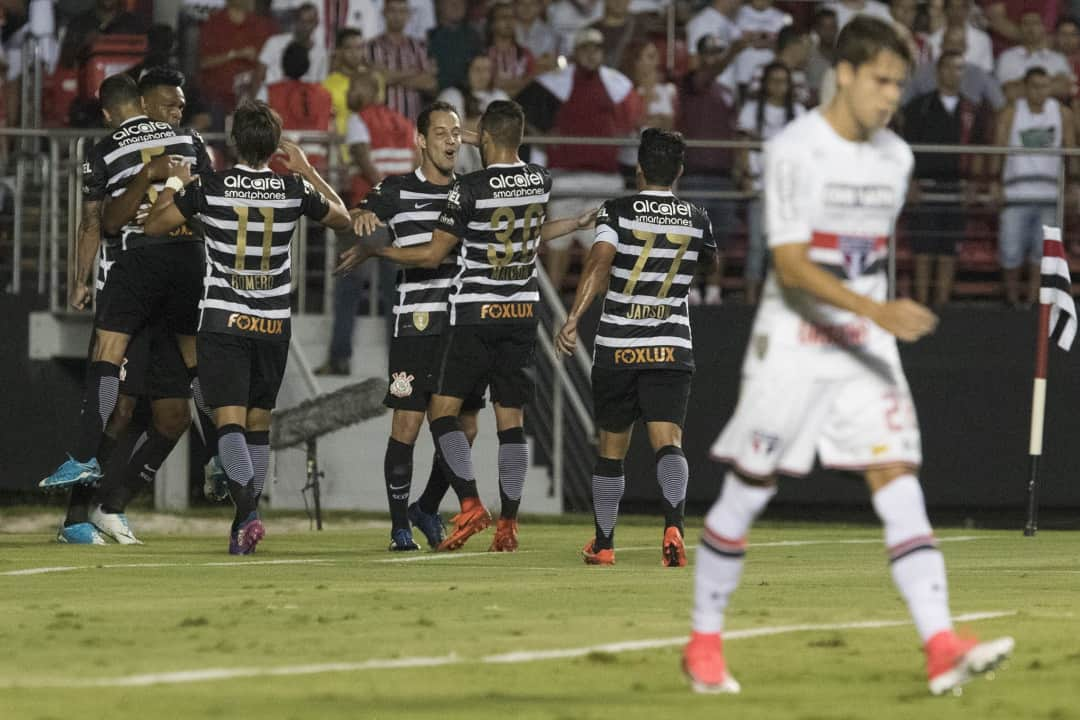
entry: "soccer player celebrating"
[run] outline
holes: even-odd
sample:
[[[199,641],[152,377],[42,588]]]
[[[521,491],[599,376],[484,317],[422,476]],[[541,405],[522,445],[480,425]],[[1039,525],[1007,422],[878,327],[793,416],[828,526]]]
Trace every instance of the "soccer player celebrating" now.
[[[523,428],[523,409],[534,391],[530,374],[537,331],[539,294],[535,257],[540,243],[590,225],[595,211],[573,218],[544,222],[552,181],[546,168],[522,162],[518,155],[525,125],[522,107],[511,101],[491,102],[479,121],[479,142],[485,169],[455,180],[430,242],[418,246],[373,248],[361,245],[351,250],[342,267],[352,267],[375,254],[400,264],[436,268],[460,244],[458,267],[449,297],[449,328],[443,334],[440,349],[429,379],[432,396],[427,412],[438,460],[462,504],[451,532],[437,549],[454,551],[492,522],[478,496],[469,442],[459,418],[465,398],[490,386],[499,440],[499,479],[501,514],[489,551],[512,552],[518,548],[517,515],[529,460]]]
[[[449,253],[436,268],[406,267],[397,276],[394,333],[390,348],[388,392],[384,404],[393,410],[392,426],[384,460],[384,473],[392,525],[390,551],[419,550],[412,537],[410,522],[421,530],[433,550],[444,540],[443,521],[437,509],[450,484],[435,458],[425,492],[411,506],[408,502],[412,480],[413,450],[431,397],[427,382],[438,353],[440,338],[448,325],[448,298],[452,281],[458,270],[457,256]],[[358,210],[353,211],[354,229],[359,236],[369,235],[378,226],[387,224],[395,246],[405,248],[430,242],[438,219],[446,207],[447,195],[455,178],[453,169],[462,140],[461,120],[454,107],[441,101],[425,107],[417,119],[417,144],[421,152],[421,166],[410,174],[387,177],[366,196]],[[470,446],[477,433],[477,412],[484,406],[483,394],[471,393],[464,398],[459,420]]]
[[[642,416],[656,457],[657,477],[664,498],[665,530],[661,549],[664,566],[685,567],[687,560],[683,539],[683,517],[689,469],[680,443],[694,364],[687,296],[699,260],[717,257],[710,221],[705,211],[675,197],[670,188],[682,173],[686,146],[681,134],[659,129],[646,129],[641,138],[637,169],[638,194],[605,202],[597,216],[595,237],[571,310],[555,341],[559,354],[571,354],[576,346],[578,321],[599,294],[607,292],[595,342],[592,382],[597,423],[601,429],[592,486],[596,535],[583,549],[584,562],[595,565],[614,565],[614,530],[625,483],[623,468],[634,422]]]
[[[126,75],[107,78],[100,91],[105,119],[116,131],[95,146],[84,169],[85,208],[76,278],[71,294],[72,305],[81,308],[90,300],[87,280],[102,232],[109,240],[102,252],[99,293],[80,436],[72,457],[40,484],[45,489],[73,487],[68,515],[57,539],[66,543],[103,544],[99,529],[122,544],[138,543],[123,513],[128,500],[153,476],[190,423],[187,398],[195,364],[194,333],[203,265],[200,239],[185,226],[160,237],[149,236],[134,220],[138,211],[148,209],[173,164],[189,164],[198,172],[210,171],[210,162],[203,141],[194,130],[177,130],[184,104],[183,75],[167,68],[148,69],[138,86]],[[108,455],[134,401],[126,398],[119,420],[109,423],[121,392],[151,396],[154,422],[140,440],[124,472],[97,493],[98,506],[86,513],[91,492],[87,487],[103,477],[98,457]]]
[[[692,638],[683,653],[683,668],[698,692],[738,692],[739,686],[726,667],[721,645],[722,616],[742,572],[748,529],[776,491],[776,474],[803,475],[810,471],[816,453],[824,466],[862,472],[872,493],[873,506],[882,521],[894,582],[905,600],[925,650],[930,691],[937,695],[959,686],[973,674],[990,670],[1011,652],[1013,640],[1007,637],[983,643],[959,637],[952,628],[944,562],[934,539],[917,474],[921,459],[919,431],[909,389],[901,366],[896,340],[912,342],[933,331],[938,320],[928,309],[908,299],[887,301],[887,242],[902,206],[914,160],[910,148],[886,127],[898,104],[911,61],[907,44],[888,23],[861,15],[843,28],[836,49],[837,94],[830,104],[793,122],[765,146],[765,190],[767,233],[774,261],[753,328],[737,409],[713,448],[714,457],[731,462],[720,497],[708,513],[697,559]]]
[[[241,163],[226,171],[207,174],[193,181],[185,166],[174,167],[145,224],[149,234],[164,234],[196,218],[206,227],[206,276],[198,329],[199,378],[218,431],[218,449],[236,511],[229,544],[230,554],[251,554],[266,532],[256,512],[268,469],[270,416],[284,375],[290,337],[291,237],[302,214],[338,231],[348,229],[351,220],[341,200],[313,168],[297,144],[281,141],[281,119],[263,102],[241,104],[234,114],[232,135]],[[287,155],[285,165],[297,175],[277,176],[267,166],[280,145]]]

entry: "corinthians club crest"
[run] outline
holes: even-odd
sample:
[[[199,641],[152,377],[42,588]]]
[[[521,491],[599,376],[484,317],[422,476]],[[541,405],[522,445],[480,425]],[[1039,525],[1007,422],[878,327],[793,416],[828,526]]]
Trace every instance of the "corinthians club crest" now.
[[[413,324],[416,330],[423,332],[428,328],[430,319],[429,313],[426,311],[414,311],[412,315]]]
[[[391,374],[392,381],[389,387],[390,394],[399,398],[409,397],[413,392],[412,382],[416,377],[403,371]]]

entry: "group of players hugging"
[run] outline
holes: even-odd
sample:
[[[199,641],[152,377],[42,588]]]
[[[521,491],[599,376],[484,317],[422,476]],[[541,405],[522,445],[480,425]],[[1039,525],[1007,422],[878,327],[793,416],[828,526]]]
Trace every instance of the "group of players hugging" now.
[[[71,489],[68,513],[57,539],[72,543],[138,543],[125,516],[126,505],[150,481],[190,422],[188,398],[193,398],[207,453],[210,490],[236,505],[228,552],[251,554],[265,533],[257,508],[267,475],[271,414],[284,373],[290,336],[291,236],[302,215],[359,240],[341,256],[340,272],[350,271],[374,256],[399,265],[386,401],[394,414],[383,465],[392,524],[390,551],[416,551],[415,527],[433,550],[454,551],[493,522],[479,495],[470,452],[487,389],[497,422],[500,511],[489,550],[513,553],[518,547],[518,511],[529,461],[522,414],[534,391],[531,371],[538,323],[537,252],[543,242],[594,226],[594,237],[567,320],[554,339],[558,354],[576,351],[579,319],[600,295],[604,306],[595,337],[592,383],[599,436],[593,483],[595,533],[581,552],[588,565],[615,565],[614,535],[632,427],[641,418],[653,448],[664,513],[661,563],[674,569],[688,565],[683,520],[689,471],[681,437],[695,364],[687,296],[698,266],[710,264],[717,251],[707,213],[673,194],[687,151],[679,133],[649,128],[640,136],[636,191],[575,218],[547,219],[552,175],[518,156],[525,125],[522,109],[512,101],[491,102],[472,137],[451,105],[427,106],[416,124],[421,163],[414,172],[384,179],[351,213],[296,145],[282,139],[280,121],[266,105],[254,101],[236,109],[231,133],[239,164],[215,173],[199,134],[178,127],[183,106],[182,75],[163,68],[146,72],[137,84],[124,74],[107,78],[99,91],[105,121],[114,132],[95,145],[85,168],[84,206],[72,305],[87,306],[95,256],[99,267],[94,334],[77,441],[67,460],[40,486]],[[692,636],[682,655],[683,670],[698,692],[739,692],[722,650],[723,612],[741,577],[750,526],[776,492],[777,475],[804,476],[815,461],[864,474],[883,525],[891,572],[924,645],[930,692],[942,694],[999,664],[1014,647],[1010,637],[980,643],[953,631],[944,563],[929,523],[917,474],[921,461],[919,428],[896,345],[934,331],[936,316],[911,300],[887,300],[888,241],[903,203],[914,158],[909,147],[887,128],[911,65],[908,46],[887,23],[861,15],[846,25],[837,42],[837,97],[827,106],[794,121],[764,148],[766,219],[772,264],[746,353],[738,406],[711,451],[728,466],[720,496],[708,513],[696,557]],[[153,418],[121,471],[103,477],[103,468],[140,395],[150,399]],[[422,493],[410,504],[414,446],[426,416],[435,444],[432,472]],[[453,168],[464,138],[479,146],[485,169],[457,177]],[[461,510],[445,528],[438,507],[452,487]],[[364,239],[385,225],[393,242],[381,247]],[[273,155],[284,155],[285,176],[268,169]]]

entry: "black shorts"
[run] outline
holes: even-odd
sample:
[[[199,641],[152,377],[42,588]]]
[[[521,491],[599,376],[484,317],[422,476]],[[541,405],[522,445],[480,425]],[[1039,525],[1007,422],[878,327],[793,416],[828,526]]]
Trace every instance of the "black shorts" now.
[[[593,365],[592,378],[595,417],[598,426],[605,431],[617,433],[628,430],[639,417],[648,422],[668,422],[683,426],[691,387],[692,372],[684,370],[648,369],[615,369]]]
[[[195,336],[198,324],[198,305],[203,293],[203,276],[205,272],[205,255],[200,244],[183,242],[141,247],[121,252],[109,271],[105,285],[97,298],[95,328],[132,335],[147,326],[159,321],[170,333]]]
[[[172,398],[187,398],[191,396],[190,377],[174,335],[166,330],[160,323],[137,331],[130,339],[120,369],[120,394],[135,397],[147,397],[151,399]],[[96,335],[92,333],[88,357],[92,360]]]
[[[408,336],[392,338],[390,346],[388,380],[389,386],[383,405],[391,409],[423,412],[427,410],[431,393],[430,376],[439,357],[441,335],[426,336]],[[464,398],[462,411],[475,411],[484,408],[483,386]]]
[[[262,340],[222,333],[200,332],[197,338],[198,373],[204,398],[211,408],[237,406],[273,410],[284,375],[289,349],[288,342]]]
[[[537,330],[534,324],[508,324],[480,326],[476,325],[452,326],[444,331],[438,355],[438,363],[432,366],[429,386],[434,394],[463,398],[489,387],[491,401],[504,407],[521,408],[532,400],[534,391],[533,364]]]
[[[908,233],[912,253],[916,255],[930,255],[953,256],[957,254],[958,243],[963,237],[966,227],[966,214],[963,206],[927,204],[909,207]],[[945,191],[960,192],[959,186],[955,188],[945,188]]]

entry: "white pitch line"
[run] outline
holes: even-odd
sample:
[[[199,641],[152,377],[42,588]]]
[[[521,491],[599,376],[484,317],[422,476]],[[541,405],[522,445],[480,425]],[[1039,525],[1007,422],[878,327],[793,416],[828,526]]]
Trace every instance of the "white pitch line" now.
[[[451,559],[460,558],[502,556],[507,556],[511,553],[477,552],[467,552],[463,553],[450,551],[448,552],[431,552],[422,554],[393,558],[376,559],[374,562],[381,563],[400,563]],[[529,550],[519,550],[512,555],[519,555],[534,552]]]
[[[65,566],[43,567],[0,572],[0,576],[24,576],[92,569],[106,568],[111,569],[144,568],[189,567],[220,567],[313,564],[334,563],[334,560],[328,559],[311,558],[307,559],[246,560],[197,563],[129,563],[104,564],[77,566]]]
[[[819,540],[796,540],[749,543],[748,549],[771,547],[796,547],[822,545],[855,545],[872,544],[883,545],[883,538]],[[967,542],[985,539],[978,536],[956,536],[952,537],[937,538],[938,542]],[[657,550],[656,545],[644,546],[617,547],[615,551],[620,552]],[[686,549],[697,549],[697,544],[687,544]]]
[[[687,636],[610,643],[583,647],[513,652],[483,656],[479,658],[465,658],[454,653],[435,657],[415,657],[272,667],[247,667],[217,668],[132,675],[110,678],[30,682],[7,681],[0,684],[3,688],[80,688],[103,687],[143,687],[157,685],[172,685],[243,678],[309,675],[330,673],[472,664],[516,664],[547,660],[583,657],[595,653],[613,654],[680,646],[686,643]],[[910,620],[859,621],[827,624],[807,624],[753,628],[724,632],[725,641],[803,632],[873,629],[883,629],[910,625]],[[1012,616],[1017,611],[993,611],[963,614],[952,618],[957,622],[969,622]]]

